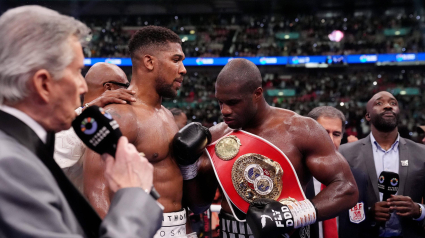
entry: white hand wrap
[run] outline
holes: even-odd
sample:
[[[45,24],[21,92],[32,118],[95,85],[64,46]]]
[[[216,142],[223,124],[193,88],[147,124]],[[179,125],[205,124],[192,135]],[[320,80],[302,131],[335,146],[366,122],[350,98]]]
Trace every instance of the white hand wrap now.
[[[317,219],[315,207],[313,205],[309,200],[304,200],[302,201],[286,201],[282,203],[286,205],[289,207],[289,208],[291,212],[294,217],[294,227],[295,229],[309,225],[315,223],[316,219]]]
[[[198,159],[195,163],[188,165],[179,165],[183,179],[184,180],[190,180],[196,177],[198,172],[198,167],[199,161]]]

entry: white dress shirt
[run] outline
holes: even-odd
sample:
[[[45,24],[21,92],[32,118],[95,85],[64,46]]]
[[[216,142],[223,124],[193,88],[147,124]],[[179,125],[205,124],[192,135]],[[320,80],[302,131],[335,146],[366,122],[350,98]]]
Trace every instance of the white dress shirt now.
[[[86,148],[84,144],[79,138],[74,131],[72,127],[70,129],[66,130],[56,133],[55,137],[55,141],[54,158],[56,162],[62,169],[70,167],[76,164],[80,159],[84,153]]]
[[[55,143],[54,158],[56,162],[62,169],[66,168],[71,167],[76,164],[85,152],[86,147],[76,134],[72,127],[70,129],[66,130],[56,133],[55,138]],[[80,107],[75,110],[78,116],[82,113],[82,107]]]

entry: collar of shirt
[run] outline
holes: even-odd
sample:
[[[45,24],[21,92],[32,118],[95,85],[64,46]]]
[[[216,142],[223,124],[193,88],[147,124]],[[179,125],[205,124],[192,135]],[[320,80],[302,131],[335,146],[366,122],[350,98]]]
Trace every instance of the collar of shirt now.
[[[47,137],[47,131],[38,123],[32,118],[25,113],[15,108],[7,106],[8,105],[0,105],[0,110],[1,110],[17,118],[23,122],[33,130],[41,140],[44,143],[46,143]]]
[[[374,137],[372,132],[371,131],[370,136],[371,142],[375,151],[381,150],[382,152],[386,152],[379,144]],[[398,152],[398,146],[400,137],[399,133],[395,142],[394,142],[388,151],[390,151],[394,150],[394,152]]]

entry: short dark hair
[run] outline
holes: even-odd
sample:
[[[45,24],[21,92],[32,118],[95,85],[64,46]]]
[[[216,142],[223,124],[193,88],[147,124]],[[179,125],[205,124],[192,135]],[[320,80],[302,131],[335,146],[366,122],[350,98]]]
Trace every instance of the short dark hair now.
[[[175,108],[171,108],[170,111],[173,115],[174,117],[177,116],[181,115],[183,112],[181,109]]]
[[[164,27],[158,26],[146,26],[137,31],[131,38],[128,45],[129,52],[132,58],[134,57],[136,52],[140,50],[144,50],[151,47],[156,47],[163,46],[169,43],[169,42],[173,43],[177,43],[181,44],[182,42],[178,35],[169,29]]]
[[[258,87],[262,87],[262,79],[261,74],[257,66],[252,62],[246,59],[240,58],[236,58],[227,63],[220,72],[217,77],[216,84],[220,85],[227,86],[231,85],[235,83],[241,86],[241,92],[246,93],[253,93]]]
[[[307,116],[317,121],[319,117],[337,118],[341,120],[342,124],[342,131],[344,134],[345,129],[345,125],[346,119],[344,115],[341,111],[334,107],[330,106],[321,106],[313,109],[309,112]]]

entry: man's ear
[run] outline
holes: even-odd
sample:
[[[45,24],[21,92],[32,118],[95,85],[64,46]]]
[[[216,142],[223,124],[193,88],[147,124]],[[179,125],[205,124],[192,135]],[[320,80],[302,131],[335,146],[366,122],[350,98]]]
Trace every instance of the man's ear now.
[[[34,89],[34,93],[39,96],[39,97],[43,102],[48,103],[53,90],[53,86],[54,80],[50,73],[46,70],[45,69],[41,69],[36,72],[31,79],[30,85],[31,83]]]
[[[365,117],[368,122],[370,121],[370,114],[367,112],[366,111]]]
[[[145,67],[150,71],[152,71],[154,69],[155,57],[151,55],[147,54],[143,56],[142,61]]]
[[[104,83],[103,86],[103,88],[106,90],[104,91],[108,90],[112,90],[112,83],[111,83],[107,82],[109,83]]]
[[[259,88],[255,89],[254,94],[254,100],[258,101],[260,99],[263,97],[263,88],[261,87],[257,87]]]

